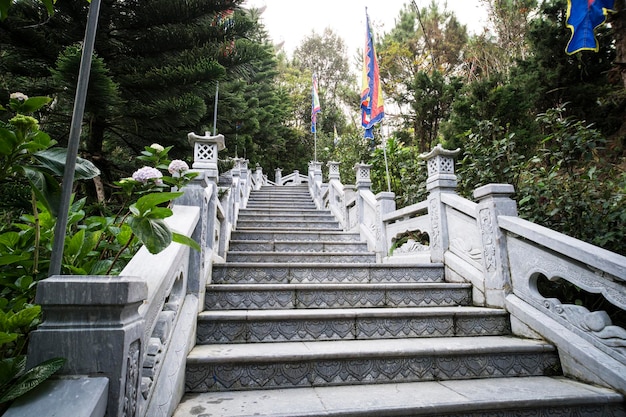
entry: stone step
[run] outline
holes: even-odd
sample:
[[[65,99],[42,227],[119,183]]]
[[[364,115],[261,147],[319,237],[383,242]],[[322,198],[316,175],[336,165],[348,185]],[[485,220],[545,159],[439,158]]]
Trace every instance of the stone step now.
[[[186,368],[186,392],[328,386],[362,384],[415,382],[522,376],[538,376],[561,369],[555,347],[543,341],[520,339],[509,336],[485,336],[481,337],[408,338],[400,339],[262,343],[252,344],[216,344],[195,346],[188,356]]]
[[[287,204],[295,202],[308,203],[314,203],[310,195],[255,195],[251,195],[248,200],[249,204],[251,202],[257,203],[261,202],[280,203]]]
[[[318,283],[387,283],[440,283],[444,281],[444,270],[441,264],[412,265],[408,264],[396,265],[372,264],[353,264],[349,263],[335,264],[300,264],[278,263],[273,264],[263,263],[229,263],[213,264],[212,283],[217,284],[238,284],[253,283],[257,284]]]
[[[260,209],[265,210],[280,209],[293,211],[308,210],[312,210],[316,209],[315,203],[297,202],[293,202],[289,203],[281,202],[274,203],[270,202],[253,202],[248,202],[246,208],[251,209]]]
[[[304,284],[211,284],[206,287],[205,310],[290,309],[400,307],[425,307],[467,305],[471,303],[471,284],[428,283],[342,284]]]
[[[253,227],[247,228],[239,228],[231,233],[231,239],[238,240],[263,240],[286,241],[321,241],[325,242],[332,241],[355,242],[361,241],[360,233],[352,233],[335,230],[287,231],[288,230],[278,231],[273,228],[270,230],[267,228],[261,229]]]
[[[234,252],[241,251],[245,251],[249,252],[254,251],[259,252],[263,251],[274,252],[318,252],[325,253],[329,252],[342,253],[357,252],[362,253],[368,251],[367,243],[363,242],[313,242],[291,241],[255,240],[231,240],[229,250]]]
[[[317,252],[295,252],[291,251],[285,252],[248,252],[228,251],[226,260],[229,262],[246,263],[244,262],[259,263],[318,263],[322,262],[327,263],[376,263],[376,254],[367,252],[360,253],[334,252],[327,252],[323,253]]]
[[[278,208],[263,210],[257,209],[245,208],[239,210],[239,215],[254,215],[252,216],[261,215],[271,215],[280,216],[299,215],[303,216],[312,215],[331,215],[331,212],[328,210],[308,209],[304,209],[300,210],[294,212],[293,210]]]
[[[297,230],[320,230],[318,229],[327,230],[341,230],[339,224],[336,220],[312,221],[300,221],[296,220],[292,221],[288,220],[241,220],[237,220],[236,229],[257,228],[261,229],[274,228],[278,230],[292,229]]]
[[[354,340],[456,336],[477,336],[510,334],[508,314],[504,310],[474,307],[433,307],[429,308],[381,308],[341,309],[267,310],[263,311],[251,310],[204,311],[198,316],[197,344],[232,343],[247,343],[324,340]]]
[[[238,217],[238,222],[245,221],[261,221],[265,222],[284,221],[304,221],[308,222],[321,221],[336,221],[335,217],[329,213],[324,213],[317,211],[311,211],[308,213],[303,213],[299,211],[295,213],[291,212],[278,213],[258,210],[254,210],[254,213],[249,213],[241,210]]]
[[[557,377],[536,376],[534,377],[435,381],[392,384],[381,384],[242,391],[234,392],[214,392],[187,394],[172,417],[184,417],[201,415],[227,417],[270,416],[277,417],[410,417],[434,417],[453,416],[476,417],[494,416],[509,417],[582,416],[589,417],[622,416],[626,415],[623,397],[613,391]]]

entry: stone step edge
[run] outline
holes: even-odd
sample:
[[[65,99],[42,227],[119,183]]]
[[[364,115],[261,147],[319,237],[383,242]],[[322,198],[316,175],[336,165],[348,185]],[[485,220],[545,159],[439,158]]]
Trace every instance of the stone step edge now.
[[[434,269],[443,270],[444,265],[440,263],[418,263],[396,264],[382,264],[346,263],[322,263],[318,262],[306,263],[297,263],[297,264],[285,262],[266,263],[230,262],[214,262],[212,267],[225,268],[233,267],[240,268],[276,268],[278,267],[294,269],[307,269],[311,268],[320,269],[330,269],[334,268],[349,269],[375,269],[379,270],[384,269],[398,269],[402,270],[407,269]]]
[[[269,257],[273,255],[282,256],[287,256],[291,255],[296,256],[312,256],[310,257],[319,256],[336,257],[341,256],[368,256],[375,257],[375,252],[324,252],[318,251],[314,252],[294,251],[233,251],[229,250],[226,256],[254,256],[265,255]]]
[[[427,338],[359,340],[282,342],[276,342],[260,344],[214,344],[196,345],[187,356],[187,363],[191,365],[228,363],[232,364],[259,363],[284,363],[311,362],[330,360],[371,359],[389,357],[397,358],[431,356],[437,356],[438,358],[470,355],[534,354],[556,353],[556,348],[544,341],[517,338],[512,336],[463,336],[461,337],[443,337]]]
[[[439,290],[444,289],[458,289],[460,290],[473,288],[471,283],[452,283],[444,282],[436,283],[428,282],[406,283],[336,283],[332,282],[324,283],[310,283],[281,283],[275,284],[263,283],[257,284],[253,283],[237,284],[206,284],[207,291],[275,291],[306,290],[321,290],[325,291],[346,290],[419,290],[421,291],[435,289]]]
[[[230,242],[231,247],[233,243],[250,244],[292,244],[302,245],[303,244],[325,244],[334,245],[338,244],[343,245],[367,245],[367,242],[361,241],[356,242],[336,240],[316,241],[289,240],[279,240],[281,241],[266,239],[231,239]]]
[[[455,306],[453,307],[422,307],[390,308],[355,308],[333,309],[307,309],[285,310],[230,310],[204,311],[198,314],[198,321],[244,321],[267,320],[277,321],[286,319],[293,320],[349,318],[372,318],[437,317],[441,316],[466,317],[481,317],[508,316],[508,312],[502,309],[467,306]]]
[[[270,415],[274,417],[358,417],[404,416],[467,415],[473,412],[478,416],[486,415],[485,411],[491,410],[505,416],[512,416],[523,410],[554,407],[576,407],[588,405],[623,407],[624,397],[608,389],[591,386],[561,377],[534,376],[509,378],[410,382],[395,384],[378,384],[262,390],[216,392],[187,394],[172,417],[184,417],[192,415],[192,411],[209,412],[225,417],[240,417],[256,415]]]

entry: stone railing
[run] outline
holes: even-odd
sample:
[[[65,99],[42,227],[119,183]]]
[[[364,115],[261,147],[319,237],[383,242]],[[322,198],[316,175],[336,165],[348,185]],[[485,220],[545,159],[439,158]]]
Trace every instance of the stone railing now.
[[[592,311],[590,306],[567,304],[565,300],[542,294],[541,282],[566,281],[574,286],[604,299],[604,303],[623,316],[626,309],[626,258],[518,218],[513,186],[505,184],[490,184],[474,190],[474,202],[455,194],[457,182],[454,167],[454,158],[460,150],[448,151],[439,145],[430,153],[421,155],[428,167],[427,189],[429,193],[428,200],[395,211],[392,193],[373,194],[370,189],[368,165],[356,165],[356,187],[343,186],[340,181],[338,163],[329,162],[328,184],[322,183],[320,165],[315,165],[316,172],[309,177],[318,179],[310,190],[319,207],[329,208],[346,230],[359,231],[363,240],[377,253],[379,262],[394,263],[435,263],[445,266],[446,280],[453,282],[471,282],[473,286],[473,304],[506,309],[510,314],[514,333],[521,336],[546,339],[558,347],[564,374],[626,393],[626,330],[614,324],[606,311]],[[390,251],[396,241],[409,233],[416,236],[427,236],[424,242],[412,240]]]
[[[59,373],[60,379],[48,381],[15,403],[5,416],[40,415],[36,410],[47,410],[47,415],[129,417],[170,417],[184,392],[184,373],[186,356],[195,343],[196,314],[203,309],[206,284],[210,282],[213,260],[224,258],[239,209],[245,207],[250,191],[261,187],[267,181],[259,167],[253,174],[248,168],[245,160],[236,160],[228,183],[218,185],[217,153],[223,146],[223,138],[190,134],[189,138],[194,150],[194,169],[200,174],[183,189],[184,195],[175,201],[173,208],[174,215],[166,220],[170,228],[197,241],[203,249],[199,252],[175,242],[155,256],[142,247],[118,276],[54,276],[38,283],[36,302],[42,306],[44,321],[31,335],[28,356],[29,366],[54,357],[63,357],[67,362]],[[82,399],[78,402],[54,400],[62,393]]]

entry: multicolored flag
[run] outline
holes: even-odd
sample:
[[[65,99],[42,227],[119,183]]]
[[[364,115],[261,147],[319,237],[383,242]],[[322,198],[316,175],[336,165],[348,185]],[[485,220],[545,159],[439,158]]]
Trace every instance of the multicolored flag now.
[[[317,113],[321,112],[321,108],[318,93],[318,82],[316,74],[313,74],[312,91],[312,99],[311,122],[311,132],[314,133],[316,132]]]
[[[372,33],[366,8],[366,41],[363,59],[362,86],[361,99],[362,121],[362,125],[365,129],[364,138],[373,139],[373,126],[384,118],[384,107],[382,89],[381,90],[379,69],[374,46]]]
[[[340,138],[337,132],[336,125],[334,125],[334,140],[333,142],[334,146],[337,146],[340,140]]]
[[[567,45],[566,50],[566,54],[573,54],[582,50],[586,50],[599,51],[599,45],[595,36],[594,32],[596,28],[605,22],[608,12],[613,10],[614,4],[614,0],[568,0],[567,19],[566,23],[572,32],[571,37]]]

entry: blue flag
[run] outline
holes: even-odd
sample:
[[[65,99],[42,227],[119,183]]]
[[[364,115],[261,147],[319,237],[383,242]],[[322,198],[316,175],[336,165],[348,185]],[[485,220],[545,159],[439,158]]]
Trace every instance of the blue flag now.
[[[363,62],[361,100],[362,118],[362,125],[365,129],[364,138],[374,139],[373,130],[374,125],[384,119],[384,106],[382,90],[380,83],[380,75],[372,34],[366,8],[366,35]]]
[[[567,19],[567,25],[573,33],[566,47],[566,54],[572,54],[584,50],[591,50],[596,52],[600,49],[594,33],[596,28],[605,22],[608,12],[613,10],[614,4],[614,0],[568,0]]]

